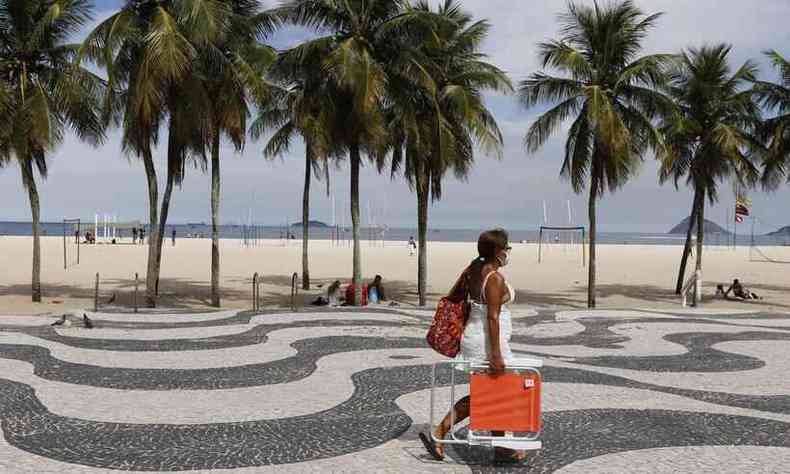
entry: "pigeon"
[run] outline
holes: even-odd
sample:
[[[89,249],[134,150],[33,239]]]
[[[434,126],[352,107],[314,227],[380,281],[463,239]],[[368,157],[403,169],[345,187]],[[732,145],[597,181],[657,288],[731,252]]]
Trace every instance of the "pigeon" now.
[[[116,299],[116,293],[113,293],[111,297],[110,297],[106,303],[107,304],[112,304]]]
[[[61,318],[51,324],[51,326],[63,326],[66,321],[67,317],[65,314],[61,316]]]
[[[84,326],[86,329],[90,329],[94,328],[94,325],[92,321],[90,320],[86,314],[83,314],[83,318]]]

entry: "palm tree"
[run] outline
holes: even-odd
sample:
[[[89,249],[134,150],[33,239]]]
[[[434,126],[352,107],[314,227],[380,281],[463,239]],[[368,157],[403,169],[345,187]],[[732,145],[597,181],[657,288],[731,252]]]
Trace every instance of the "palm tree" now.
[[[194,114],[195,107],[206,105],[205,97],[185,97],[188,92],[201,90],[190,73],[199,52],[226,30],[228,7],[213,0],[127,0],[120,10],[96,27],[85,40],[81,54],[107,70],[109,89],[105,107],[107,120],[123,127],[123,149],[142,158],[148,183],[149,213],[149,249],[146,280],[146,301],[149,306],[156,306],[161,256],[162,231],[166,222],[173,185],[179,182],[188,150],[195,149],[195,135],[206,127],[190,127],[190,119],[205,114]],[[158,143],[160,126],[170,113],[167,176],[161,216],[158,211],[158,184],[152,150]],[[178,124],[178,113],[183,114],[184,120]]]
[[[573,118],[567,137],[561,176],[570,179],[573,191],[580,194],[590,181],[588,208],[590,233],[589,250],[588,307],[595,308],[596,256],[596,203],[608,189],[611,193],[625,184],[635,172],[647,149],[661,150],[662,138],[651,122],[655,115],[670,113],[672,104],[654,88],[664,81],[662,70],[669,57],[665,55],[638,56],[645,36],[662,14],[645,15],[630,0],[602,7],[597,2],[592,6],[569,5],[567,13],[561,16],[562,38],[538,45],[543,68],[552,68],[562,74],[555,77],[539,71],[520,83],[518,93],[523,104],[529,108],[545,102],[555,106],[535,120],[526,134],[525,145],[529,153],[537,152],[553,133],[559,130],[566,120]]]
[[[487,151],[499,152],[503,140],[494,118],[483,102],[483,90],[512,91],[511,83],[503,72],[485,61],[486,57],[479,50],[491,27],[486,21],[473,22],[471,16],[464,12],[454,0],[446,0],[434,15],[427,3],[422,2],[415,7],[415,11],[423,14],[426,21],[417,23],[414,40],[421,65],[415,67],[410,63],[392,79],[391,121],[396,143],[392,164],[394,174],[401,166],[410,186],[416,190],[418,210],[418,293],[420,306],[426,305],[427,271],[427,229],[429,200],[441,199],[442,180],[447,171],[452,170],[457,178],[464,179],[473,163],[475,143]]]
[[[220,307],[221,299],[219,287],[220,271],[219,236],[220,176],[220,143],[223,135],[232,143],[238,153],[242,150],[246,142],[247,124],[251,103],[265,104],[269,97],[269,86],[264,78],[267,71],[276,56],[274,50],[258,41],[272,32],[277,23],[276,18],[260,10],[256,0],[235,0],[227,3],[230,9],[228,30],[221,39],[210,44],[200,51],[201,77],[208,101],[207,140],[211,162],[211,200],[212,222],[211,277],[211,305]]]
[[[329,2],[321,0],[289,0],[277,11],[281,17],[293,23],[314,28],[323,36],[305,42],[292,51],[298,57],[322,57],[322,70],[330,83],[337,116],[343,119],[334,121],[331,132],[333,146],[347,150],[350,163],[350,206],[354,246],[353,255],[353,282],[356,289],[354,303],[359,301],[361,274],[359,205],[359,175],[363,152],[374,158],[383,152],[389,137],[385,124],[383,105],[387,95],[388,71],[398,64],[406,48],[402,48],[400,33],[411,17],[404,11],[404,2],[400,0],[346,0],[342,2]]]
[[[683,177],[694,190],[694,198],[687,236],[676,286],[676,293],[681,293],[686,265],[691,246],[692,228],[696,225],[697,237],[696,270],[701,271],[704,231],[704,214],[706,197],[712,204],[718,200],[718,183],[732,176],[741,184],[750,184],[757,178],[757,171],[751,160],[749,151],[757,147],[757,139],[754,134],[761,115],[750,86],[755,79],[756,67],[748,60],[735,73],[731,73],[728,58],[731,49],[729,45],[721,44],[697,49],[691,48],[680,55],[679,62],[672,72],[666,90],[676,103],[678,113],[667,118],[661,126],[669,151],[663,161],[660,176],[662,182],[672,179],[676,186]]]
[[[36,170],[41,178],[47,177],[47,156],[61,141],[66,129],[70,128],[83,140],[96,146],[104,139],[100,110],[100,101],[104,84],[101,79],[73,62],[78,48],[67,43],[70,37],[81,29],[91,18],[91,2],[84,0],[45,1],[41,0],[0,0],[0,109],[3,120],[0,129],[0,166],[15,160],[20,168],[24,187],[28,193],[31,208],[33,241],[32,302],[41,302],[40,204],[35,175]]]
[[[294,135],[300,135],[305,145],[305,172],[302,202],[302,286],[304,290],[310,290],[309,255],[309,244],[310,194],[311,174],[315,174],[317,178],[326,177],[327,193],[329,192],[329,164],[331,149],[330,125],[335,119],[330,90],[320,71],[320,59],[315,57],[308,61],[303,57],[294,57],[292,50],[282,53],[271,74],[284,84],[275,95],[276,99],[270,101],[259,109],[259,114],[250,130],[253,138],[258,139],[269,129],[276,129],[264,150],[264,156],[270,158],[281,156],[289,151]]]
[[[761,127],[761,135],[767,146],[762,182],[764,187],[769,190],[776,189],[785,178],[790,184],[790,119],[790,62],[777,51],[767,51],[766,55],[779,74],[779,82],[775,83],[763,81],[756,81],[754,89],[758,100],[765,109],[776,113],[776,116],[766,119]]]

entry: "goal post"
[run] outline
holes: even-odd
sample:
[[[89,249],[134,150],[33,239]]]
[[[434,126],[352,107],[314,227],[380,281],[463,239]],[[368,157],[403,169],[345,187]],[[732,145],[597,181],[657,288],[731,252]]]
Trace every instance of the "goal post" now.
[[[559,239],[558,234],[561,233],[565,233],[571,236],[570,241],[565,243],[574,244],[573,235],[581,235],[581,239],[579,241],[581,248],[581,260],[582,266],[586,266],[586,250],[585,246],[586,238],[586,229],[582,226],[540,226],[538,244],[538,263],[542,263],[543,257],[543,247],[544,235],[546,235],[550,232],[554,232],[556,234],[555,238]]]
[[[81,225],[81,219],[63,219],[63,252],[64,270],[68,269],[68,242],[73,236],[75,240],[76,250],[76,264],[80,264],[80,247]]]

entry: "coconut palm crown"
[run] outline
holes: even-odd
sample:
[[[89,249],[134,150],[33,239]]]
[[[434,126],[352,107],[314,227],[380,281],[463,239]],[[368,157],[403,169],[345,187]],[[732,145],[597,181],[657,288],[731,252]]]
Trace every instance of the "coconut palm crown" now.
[[[536,119],[527,132],[524,142],[528,153],[538,152],[553,133],[559,132],[566,121],[572,121],[567,133],[561,175],[570,180],[573,190],[580,194],[586,187],[589,191],[590,253],[589,258],[588,307],[595,307],[595,274],[596,202],[607,191],[614,191],[624,185],[635,173],[646,151],[662,149],[662,137],[651,121],[657,116],[671,112],[673,106],[657,89],[665,80],[664,69],[671,57],[667,55],[639,56],[645,38],[662,14],[645,15],[630,1],[600,5],[596,2],[591,7],[572,3],[561,17],[560,39],[540,43],[538,50],[542,68],[554,71],[557,75],[542,72],[534,73],[519,84],[518,93],[522,104],[529,109],[547,103],[552,107]]]
[[[105,138],[100,113],[100,103],[105,83],[98,77],[74,62],[78,48],[68,42],[90,20],[92,2],[85,0],[0,0],[0,114],[3,118],[0,128],[0,167],[14,161],[20,166],[23,184],[30,201],[33,229],[32,301],[41,301],[40,267],[41,263],[39,231],[40,205],[35,176],[36,171],[43,178],[47,177],[47,157],[61,141],[66,130],[70,129],[82,140],[96,146]]]

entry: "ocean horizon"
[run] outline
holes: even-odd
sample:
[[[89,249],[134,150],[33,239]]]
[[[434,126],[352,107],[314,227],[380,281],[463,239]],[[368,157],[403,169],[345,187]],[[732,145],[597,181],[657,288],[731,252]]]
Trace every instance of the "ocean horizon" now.
[[[289,233],[286,226],[225,224],[220,226],[220,239],[248,239],[271,240],[290,238],[301,239],[301,226],[291,226]],[[598,244],[655,245],[684,245],[685,234],[633,232],[604,232],[598,231]],[[400,227],[378,228],[363,226],[361,230],[361,240],[381,240],[389,242],[407,241],[411,237],[417,238],[417,228]],[[437,228],[429,228],[428,241],[455,242],[475,242],[482,229]],[[167,224],[165,234],[169,240],[175,228],[177,238],[209,238],[211,234],[211,226],[203,222]],[[32,236],[32,223],[23,221],[1,221],[0,226],[0,236]],[[42,235],[49,236],[73,236],[75,228],[74,224],[59,222],[41,222]],[[753,235],[754,244],[764,246],[790,246],[790,235]],[[508,229],[511,242],[537,242],[540,230],[536,229]],[[706,246],[720,246],[725,247],[733,243],[733,235],[725,233],[707,233],[705,239]],[[579,237],[569,233],[550,231],[544,231],[544,242],[553,242],[557,241],[561,243],[578,242]],[[334,238],[333,227],[310,227],[310,238],[316,240],[330,240]],[[132,240],[132,230],[128,228],[116,229],[116,238],[122,240]],[[747,245],[752,242],[752,236],[748,233],[736,235],[736,244]],[[81,235],[88,231],[94,232],[95,223],[92,221],[80,223]],[[338,227],[341,239],[351,239],[350,225],[344,230]],[[97,235],[101,238],[104,234],[103,224],[99,223]],[[141,223],[146,229],[146,233],[150,233],[147,224]]]

